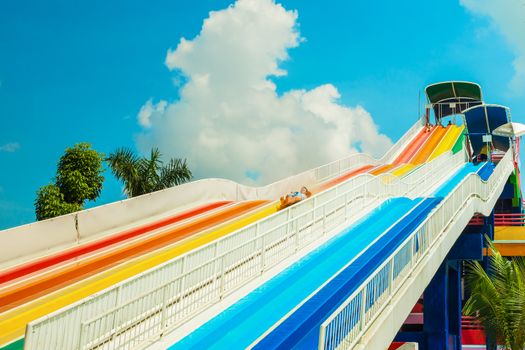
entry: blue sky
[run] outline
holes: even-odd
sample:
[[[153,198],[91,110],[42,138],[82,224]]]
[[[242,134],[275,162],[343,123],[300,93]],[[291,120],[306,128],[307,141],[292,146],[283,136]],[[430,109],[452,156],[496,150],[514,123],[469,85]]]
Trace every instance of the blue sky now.
[[[255,28],[237,40],[235,30],[224,38],[230,17],[226,13],[209,26],[209,32],[201,32],[210,11],[222,11],[232,1],[49,1],[2,1],[0,10],[0,229],[34,221],[34,191],[51,181],[59,158],[66,147],[82,141],[91,142],[96,150],[107,153],[123,145],[142,151],[157,145],[168,155],[187,157],[191,168],[194,156],[197,177],[225,176],[244,181],[271,179],[257,165],[261,148],[245,151],[241,139],[234,138],[244,130],[227,129],[232,142],[238,142],[239,157],[227,158],[229,172],[216,165],[207,166],[196,150],[206,146],[192,147],[191,140],[184,140],[185,124],[190,129],[203,124],[179,123],[166,135],[166,118],[185,111],[178,101],[194,101],[203,94],[193,94],[187,80],[196,81],[201,68],[220,64],[221,45],[225,45],[226,58],[242,69],[249,69],[237,44],[243,40],[249,45],[261,43],[261,52],[273,54],[257,74],[264,74],[268,62],[275,62],[286,75],[270,74],[261,82],[273,81],[279,107],[284,101],[279,99],[294,90],[297,105],[313,114],[308,122],[298,124],[303,127],[314,126],[326,116],[316,110],[322,106],[337,107],[341,118],[333,122],[344,129],[344,118],[372,117],[377,129],[370,134],[379,141],[367,145],[359,138],[338,140],[374,151],[384,146],[383,134],[394,141],[417,119],[418,95],[428,83],[445,80],[471,80],[483,85],[485,101],[510,106],[514,120],[525,122],[525,48],[513,32],[525,32],[525,21],[506,21],[507,16],[525,9],[519,1],[503,1],[496,10],[486,1],[395,2],[339,1],[279,1],[285,9],[279,12],[286,23],[278,23],[273,38]],[[121,187],[108,171],[102,195],[93,206],[121,199]],[[339,143],[310,161],[321,164],[335,159]],[[278,164],[292,164],[283,174],[308,163],[300,159],[297,165],[287,158],[295,154],[283,154]],[[149,105],[153,111],[147,125],[137,119],[139,112]],[[179,46],[182,37],[198,48],[187,56]],[[252,102],[235,102],[234,109],[252,111]],[[282,33],[282,46],[272,47],[273,42],[278,42]],[[265,0],[267,9],[274,10],[274,5]],[[269,159],[262,169],[275,165]],[[214,52],[213,58],[205,52]]]

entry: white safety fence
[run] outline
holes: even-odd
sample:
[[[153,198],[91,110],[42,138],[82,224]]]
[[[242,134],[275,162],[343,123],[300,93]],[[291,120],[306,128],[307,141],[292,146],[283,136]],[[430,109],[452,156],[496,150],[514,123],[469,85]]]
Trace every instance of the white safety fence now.
[[[315,169],[315,178],[317,182],[322,182],[347,172],[365,165],[371,165],[375,166],[392,162],[401,152],[412,138],[421,130],[422,125],[422,120],[419,120],[379,159],[376,159],[366,154],[355,154],[350,156],[333,162]]]
[[[273,199],[284,193],[294,190],[303,185],[311,185],[324,181],[365,165],[378,165],[389,161],[404,148],[407,142],[414,137],[421,128],[421,123],[417,122],[405,134],[382,158],[377,159],[365,154],[352,154],[344,158],[261,187],[245,186],[229,180],[221,179],[207,179],[195,181],[171,188],[61,216],[0,231],[0,269],[7,268],[90,241],[135,225],[149,219],[161,217],[196,202],[227,200]]]
[[[324,321],[320,328],[319,349],[351,349],[358,344],[361,337],[366,330],[382,311],[389,301],[420,261],[427,253],[439,236],[456,217],[461,214],[468,202],[476,198],[486,202],[499,195],[496,190],[501,189],[514,168],[512,160],[512,150],[509,150],[500,162],[487,182],[483,181],[475,174],[470,174],[462,180],[458,186],[435,208],[425,221],[372,273],[367,280]]]
[[[366,204],[376,199],[402,195],[413,196],[426,192],[464,161],[464,154],[460,152],[454,155],[449,152],[418,169],[402,180],[390,175],[375,177],[367,174],[358,176],[320,194],[161,265],[111,287],[77,303],[30,323],[26,331],[26,349],[95,349],[100,348],[114,349],[133,348],[158,337],[185,322],[198,313],[217,302],[312,242],[319,239],[332,229],[348,220],[351,214],[360,212]]]

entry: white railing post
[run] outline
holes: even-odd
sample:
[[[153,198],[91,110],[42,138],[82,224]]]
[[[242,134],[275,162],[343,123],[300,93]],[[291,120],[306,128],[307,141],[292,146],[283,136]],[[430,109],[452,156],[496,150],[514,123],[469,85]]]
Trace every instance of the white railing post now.
[[[323,326],[321,326],[320,331],[319,341],[318,346],[318,350],[322,350],[326,347],[325,346],[326,328]]]
[[[265,269],[265,250],[266,252],[265,243],[265,236],[262,236],[261,239],[261,253],[260,251],[261,259],[261,264],[260,268],[261,274],[264,273]]]
[[[361,331],[365,329],[366,323],[366,319],[365,321],[366,315],[366,301],[367,285],[365,284],[362,290],[361,310],[360,311],[360,329]]]
[[[221,301],[224,297],[225,285],[225,256],[223,255],[220,260],[221,262],[220,267],[221,265],[220,285],[219,294],[219,298]]]
[[[349,205],[348,200],[348,194],[347,192],[344,196],[344,212],[345,210],[344,217],[344,221],[345,223],[348,222],[348,209]]]
[[[161,327],[160,332],[161,330],[161,335],[162,337],[163,333],[167,326],[167,312],[168,302],[169,296],[167,290],[169,286],[169,284],[168,284],[163,288],[162,295],[162,301],[161,322]]]
[[[326,202],[323,206],[323,213],[322,226],[322,230],[323,236],[325,236],[327,232],[326,231]]]
[[[295,236],[294,239],[294,251],[295,253],[298,252],[300,245],[299,229],[298,220],[297,218],[293,218],[292,221],[291,226],[292,224],[292,231]]]
[[[390,261],[389,276],[388,280],[389,282],[388,295],[391,296],[392,294],[394,282],[394,267],[395,257],[392,257]],[[390,298],[389,299],[390,301]]]

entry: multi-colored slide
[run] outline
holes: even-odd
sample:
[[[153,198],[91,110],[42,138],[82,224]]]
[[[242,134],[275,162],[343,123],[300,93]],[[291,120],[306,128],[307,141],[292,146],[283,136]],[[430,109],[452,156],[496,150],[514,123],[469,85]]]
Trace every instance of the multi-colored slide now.
[[[28,322],[79,300],[195,248],[272,214],[277,210],[276,202],[260,200],[235,203],[228,201],[217,201],[186,210],[164,219],[120,232],[64,251],[6,269],[0,273],[0,344],[9,343],[21,337]],[[431,133],[422,129],[392,163],[379,166],[366,165],[348,172],[316,186],[314,190],[318,193],[360,174],[368,172],[374,176],[389,171],[400,177],[430,158],[429,150],[439,144],[444,152],[451,149],[454,144],[452,135],[445,144],[446,135],[459,134],[450,132],[451,128],[434,127]]]

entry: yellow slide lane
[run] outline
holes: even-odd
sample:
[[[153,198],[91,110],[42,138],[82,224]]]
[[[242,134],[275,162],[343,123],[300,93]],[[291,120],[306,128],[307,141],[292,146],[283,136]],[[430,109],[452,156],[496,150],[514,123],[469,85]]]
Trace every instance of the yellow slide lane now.
[[[443,139],[431,155],[428,160],[429,162],[444,153],[452,149],[458,139],[464,130],[464,126],[459,126],[453,125],[450,126],[448,131]]]
[[[246,216],[213,230],[194,235],[172,245],[144,255],[116,267],[45,296],[8,311],[0,315],[0,345],[24,336],[26,324],[34,320],[80,300],[131,277],[154,267],[173,258],[188,252],[259,220],[276,212],[278,208],[277,204],[273,202],[252,214]]]
[[[404,164],[402,165],[391,172],[394,175],[400,177],[406,174],[412,170],[417,166],[413,164]]]
[[[410,161],[410,163],[415,164],[421,164],[427,161],[427,160],[444,136],[448,130],[448,128],[438,126],[433,132],[429,139],[425,143],[414,157]]]

